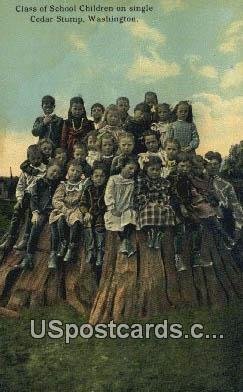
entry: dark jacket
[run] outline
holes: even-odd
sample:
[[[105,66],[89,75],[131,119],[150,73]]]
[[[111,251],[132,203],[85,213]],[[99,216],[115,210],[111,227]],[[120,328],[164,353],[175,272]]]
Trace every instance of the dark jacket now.
[[[30,205],[31,207],[31,211],[37,211],[41,214],[49,213],[53,208],[52,205],[52,198],[59,183],[59,181],[51,181],[45,178],[40,178],[33,187],[32,189]]]
[[[61,141],[61,147],[67,150],[68,156],[68,158],[72,158],[73,154],[73,147],[75,143],[86,143],[86,139],[89,132],[93,130],[94,130],[94,125],[93,121],[86,119],[88,118],[83,118],[81,124],[80,129],[77,129],[77,130],[73,128],[72,123],[69,119],[64,121],[62,132]]]
[[[52,117],[51,123],[44,125],[43,120],[44,120],[44,116],[38,117],[35,121],[32,131],[33,136],[39,136],[39,140],[45,138],[49,138],[53,143],[55,148],[60,147],[61,143],[61,139],[63,124],[64,123],[63,119],[59,117],[54,114]]]
[[[92,225],[96,226],[99,225],[104,226],[104,215],[106,211],[106,206],[104,200],[105,188],[105,184],[99,187],[94,186],[93,181],[89,180],[83,191],[81,199],[80,208],[81,211],[84,215],[87,211],[88,212],[92,215]]]

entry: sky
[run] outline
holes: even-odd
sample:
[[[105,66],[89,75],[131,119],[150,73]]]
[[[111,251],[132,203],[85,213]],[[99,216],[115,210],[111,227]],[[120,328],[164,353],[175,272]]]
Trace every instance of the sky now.
[[[32,126],[36,117],[41,115],[41,97],[49,94],[56,98],[56,114],[66,118],[71,96],[81,95],[84,99],[87,112],[89,116],[92,103],[100,102],[105,106],[115,102],[117,97],[126,96],[130,98],[131,114],[135,104],[143,101],[145,91],[156,91],[160,102],[167,102],[173,106],[180,100],[190,100],[193,106],[194,120],[197,126],[201,141],[198,153],[202,154],[209,150],[219,150],[225,157],[231,145],[239,142],[243,137],[243,8],[241,0],[184,0],[122,1],[108,0],[95,3],[93,0],[75,1],[54,0],[47,2],[41,0],[20,2],[13,0],[1,0],[1,46],[0,67],[1,73],[0,104],[0,175],[8,175],[11,165],[14,176],[20,174],[19,165],[25,159],[27,146],[38,141],[31,134]],[[126,12],[51,12],[41,13],[38,8],[47,4],[56,6],[76,6],[77,10],[80,5],[123,6],[127,8]],[[116,23],[88,22],[88,15],[135,17],[136,22]],[[80,24],[67,22],[57,23],[55,18],[59,15],[63,17],[83,17],[84,21]],[[145,13],[128,11],[129,7],[148,5],[154,9]],[[22,4],[26,7],[37,6],[38,12],[16,12],[16,6]],[[53,17],[53,23],[29,22],[32,15],[36,17]]]

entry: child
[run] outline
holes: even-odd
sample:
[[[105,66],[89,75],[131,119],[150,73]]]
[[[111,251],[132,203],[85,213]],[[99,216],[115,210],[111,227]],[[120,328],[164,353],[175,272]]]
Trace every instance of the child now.
[[[47,165],[53,156],[54,150],[54,146],[51,140],[46,138],[42,138],[38,143],[39,146],[41,150],[43,157],[43,163]]]
[[[97,131],[91,131],[87,136],[87,149],[88,153],[86,158],[86,162],[92,167],[94,161],[98,159],[99,159],[99,153],[97,150]]]
[[[55,148],[54,154],[54,158],[59,162],[61,166],[65,166],[67,163],[67,152],[62,148],[57,148],[56,150]]]
[[[104,133],[97,141],[97,147],[98,153],[97,158],[93,161],[93,165],[96,160],[98,160],[103,163],[106,167],[107,168],[107,172],[110,173],[111,165],[117,149],[117,144],[116,140],[112,134],[108,132],[109,133]]]
[[[65,262],[72,262],[75,258],[79,239],[83,221],[80,209],[80,204],[83,188],[86,180],[81,169],[79,161],[73,159],[69,164],[67,175],[68,179],[64,182],[61,182],[56,191],[53,197],[52,203],[54,208],[50,215],[49,222],[51,226],[55,223],[58,228],[61,243],[60,244],[59,250],[56,256],[63,257]],[[66,233],[68,227],[70,228],[69,245],[66,239]]]
[[[195,155],[195,150],[199,145],[199,136],[195,125],[193,122],[192,108],[190,104],[186,101],[181,101],[174,107],[173,114],[175,115],[176,121],[171,124],[168,134],[169,138],[177,139],[181,146],[181,150],[188,153]]]
[[[117,107],[120,113],[120,117],[122,126],[123,126],[129,117],[130,117],[128,112],[130,107],[129,100],[127,97],[118,97],[116,103]]]
[[[61,147],[67,150],[68,158],[69,159],[73,157],[73,147],[75,143],[83,143],[87,134],[95,128],[93,122],[87,119],[83,99],[79,96],[77,97],[73,97],[70,101],[70,106],[68,114],[68,119],[64,123],[62,134]]]
[[[44,96],[42,99],[42,108],[45,116],[38,117],[35,121],[32,131],[33,136],[38,136],[40,140],[44,138],[49,138],[52,142],[55,147],[59,147],[61,142],[61,137],[63,125],[63,119],[55,115],[53,112],[55,108],[55,99],[51,96]]]
[[[91,168],[89,164],[88,164],[86,160],[87,156],[87,148],[85,144],[82,144],[76,143],[73,148],[74,148],[74,152],[73,153],[74,159],[78,161],[85,176],[85,177],[89,177],[91,174]]]
[[[206,168],[208,174],[210,178],[214,192],[219,202],[224,214],[231,213],[235,226],[233,231],[236,243],[241,237],[243,235],[241,234],[243,225],[243,211],[241,206],[238,200],[235,192],[233,187],[230,183],[219,176],[219,172],[222,161],[221,155],[217,152],[210,151],[205,154]]]
[[[105,232],[104,215],[106,208],[104,200],[106,177],[106,172],[105,168],[101,165],[97,165],[94,169],[90,180],[85,187],[82,195],[80,205],[80,209],[83,215],[84,226],[86,227],[86,239],[88,237],[88,244],[86,241],[87,255],[87,263],[95,259],[96,266],[98,267],[102,266],[103,262],[105,241]]]
[[[135,190],[134,202],[137,212],[137,231],[145,228],[148,238],[148,248],[161,249],[161,238],[166,228],[171,227],[175,225],[175,215],[170,203],[170,182],[161,177],[161,172],[162,162],[160,158],[156,156],[149,156],[148,161],[144,163],[144,169],[142,174],[137,178]]]
[[[166,149],[161,153],[163,166],[162,167],[162,175],[165,179],[166,178],[175,174],[176,170],[177,163],[176,160],[178,153],[180,153],[180,148],[181,150],[180,143],[175,139],[170,139],[170,138],[165,141],[164,148]]]
[[[27,245],[27,252],[20,265],[16,267],[26,270],[27,269],[33,269],[34,255],[37,249],[37,244],[44,224],[48,222],[49,216],[52,209],[52,198],[60,179],[61,173],[61,169],[57,163],[50,163],[47,168],[46,174],[45,178],[38,179],[33,187],[31,195],[31,202],[30,202],[32,214],[32,226]],[[56,268],[55,259],[58,243],[58,232],[51,227],[51,252],[48,264],[48,268]]]
[[[159,136],[161,147],[163,150],[165,147],[165,142],[168,137],[168,135],[171,119],[171,113],[169,104],[165,103],[163,103],[155,106],[155,113],[154,117],[155,121],[151,126],[151,129],[155,130],[159,135]]]
[[[104,106],[103,105],[99,103],[96,103],[92,105],[91,110],[91,116],[93,117],[94,125],[94,129],[96,130],[100,130],[98,129],[102,128],[103,122],[103,117],[105,110]]]
[[[37,145],[30,145],[27,150],[27,159],[33,171],[31,175],[24,172],[22,172],[18,181],[16,192],[16,197],[17,201],[14,207],[14,211],[6,239],[0,247],[1,250],[10,250],[15,242],[18,232],[21,218],[25,213],[28,209],[30,204],[30,197],[33,186],[37,180],[45,175],[46,171],[46,166],[42,162],[42,155],[40,149]],[[15,248],[19,250],[24,250],[29,236],[30,228],[30,220],[28,216],[27,218],[25,232],[22,242]]]
[[[97,138],[99,139],[100,136],[105,133],[109,132],[113,135],[117,142],[122,133],[124,133],[124,131],[122,127],[121,126],[121,120],[120,113],[117,107],[117,106],[112,104],[107,107],[105,111],[104,118],[104,127],[99,130],[98,133]]]
[[[132,118],[128,118],[124,126],[124,130],[129,133],[132,133],[134,137],[135,143],[134,153],[137,154],[143,152],[145,152],[145,148],[143,144],[143,133],[150,128],[150,120],[148,120],[148,114],[150,113],[150,109],[148,105],[144,103],[139,103],[134,109],[134,117]]]
[[[130,240],[131,235],[136,223],[136,213],[133,206],[134,204],[133,198],[134,188],[134,178],[137,167],[136,162],[129,157],[128,157],[123,160],[123,165],[121,168],[120,174],[116,175],[110,177],[107,184],[105,194],[105,202],[107,209],[107,211],[104,216],[106,230],[118,232],[121,241],[120,252],[127,255],[128,258],[136,252]]]
[[[125,157],[130,157],[135,160],[137,159],[135,155],[133,154],[134,146],[134,138],[133,134],[129,133],[124,133],[124,134],[120,136],[118,144],[119,155],[118,155],[113,158],[110,171],[111,175],[114,175],[119,173],[123,165],[123,161]]]
[[[158,156],[161,160],[162,158],[162,154],[159,148],[158,134],[156,132],[152,130],[147,130],[143,135],[144,143],[147,150],[145,153],[142,153],[138,154],[138,162],[141,170],[144,166],[145,161],[146,162],[150,156]]]
[[[150,110],[150,121],[152,122],[154,121],[155,113],[155,108],[158,103],[158,101],[157,94],[154,92],[146,92],[144,102],[149,106]]]

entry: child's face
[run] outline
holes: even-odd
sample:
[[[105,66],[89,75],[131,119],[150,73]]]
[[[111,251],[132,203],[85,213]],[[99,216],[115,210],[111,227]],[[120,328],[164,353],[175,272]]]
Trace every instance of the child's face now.
[[[67,160],[67,156],[66,152],[62,151],[64,152],[60,152],[56,153],[55,158],[56,159],[61,163],[65,163]]]
[[[52,114],[55,108],[55,104],[54,106],[51,102],[46,101],[48,102],[44,102],[42,105],[42,108],[45,115],[49,115]]]
[[[103,115],[103,111],[101,107],[97,106],[96,106],[94,107],[93,108],[91,114],[94,120],[98,122],[99,121],[101,120]]]
[[[178,154],[178,148],[176,144],[172,143],[167,143],[167,144],[165,148],[166,153],[168,160],[172,160],[171,161],[175,159],[177,154]]]
[[[204,165],[203,161],[199,160],[197,160],[195,159],[193,163],[193,168],[192,168],[194,175],[198,176],[202,176],[204,172]]]
[[[102,141],[101,147],[101,151],[103,155],[109,156],[113,154],[114,149],[114,145],[112,139],[104,138]]]
[[[95,186],[100,186],[104,184],[106,179],[106,177],[104,171],[101,169],[95,169],[92,176],[92,180]]]
[[[177,109],[176,116],[177,114],[177,119],[180,120],[186,121],[187,118],[189,113],[189,106],[186,104],[180,104]]]
[[[119,115],[118,113],[114,111],[111,111],[107,113],[107,124],[111,126],[115,126],[118,125],[120,120]]]
[[[165,121],[169,120],[170,114],[170,112],[168,108],[164,106],[159,106],[157,110],[157,113],[160,121]]]
[[[51,157],[52,155],[52,146],[48,143],[43,143],[41,146],[41,150],[44,156],[45,155],[47,157]]]
[[[218,160],[214,159],[213,159],[208,162],[207,161],[206,168],[206,169],[208,173],[210,176],[214,176],[218,174],[220,169],[220,164]]]
[[[35,153],[30,153],[28,156],[29,162],[35,167],[36,167],[40,166],[43,160],[41,152],[37,152]]]
[[[61,170],[59,166],[57,165],[53,165],[49,167],[48,168],[46,174],[46,178],[52,181],[54,181],[58,180],[61,176]]]
[[[136,169],[136,164],[130,163],[128,164],[122,168],[121,173],[122,177],[127,179],[132,178],[134,177]]]
[[[150,177],[152,179],[159,178],[161,175],[161,165],[159,164],[153,164],[155,165],[151,165],[147,167],[147,173],[148,177]]]
[[[190,161],[181,161],[183,162],[179,162],[177,166],[177,170],[179,174],[189,174],[191,170],[191,165]]]
[[[134,143],[132,139],[130,138],[122,138],[119,142],[120,152],[123,154],[127,154],[125,155],[131,154],[134,148]]]
[[[158,145],[159,147],[158,141],[155,135],[147,135],[149,136],[145,136],[145,145],[147,149],[147,151],[152,152],[158,152]]]
[[[85,161],[86,157],[86,153],[84,149],[78,148],[77,147],[74,151],[73,155],[74,157],[74,159],[79,159],[81,161]]]
[[[128,101],[124,100],[120,99],[122,100],[118,100],[117,103],[118,110],[122,113],[127,113],[130,107],[129,108],[129,104]]]
[[[145,97],[145,103],[149,105],[150,109],[155,105],[157,104],[157,100],[155,96],[156,95],[150,94],[146,94]]]
[[[71,113],[74,118],[81,118],[84,113],[84,106],[80,103],[74,103],[71,107]]]
[[[76,182],[80,181],[82,173],[82,171],[81,167],[75,165],[71,165],[68,170],[67,175],[68,175],[68,179],[72,182]]]
[[[140,110],[135,110],[134,113],[134,119],[136,122],[140,122],[143,121],[144,117],[144,112]]]
[[[93,136],[89,136],[87,142],[88,151],[89,150],[95,150],[96,148],[96,141],[94,137]]]

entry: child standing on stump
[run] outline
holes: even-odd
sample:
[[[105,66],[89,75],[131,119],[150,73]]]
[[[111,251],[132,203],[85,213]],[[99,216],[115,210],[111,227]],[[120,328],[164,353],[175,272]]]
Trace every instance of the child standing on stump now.
[[[87,119],[83,99],[79,96],[73,97],[70,101],[70,106],[68,114],[68,119],[64,123],[62,134],[61,147],[67,150],[68,158],[73,158],[73,148],[75,143],[80,143],[80,144],[84,143],[87,135],[90,131],[94,130],[93,122]]]
[[[137,179],[135,189],[134,204],[137,210],[137,230],[145,229],[147,233],[147,242],[149,248],[160,249],[161,247],[161,240],[166,228],[171,227],[175,225],[175,215],[171,205],[170,204],[170,185],[169,181],[161,177],[161,172],[162,162],[160,158],[156,156],[149,156],[147,162],[145,162],[143,172]]]
[[[111,176],[108,181],[105,193],[105,202],[107,209],[104,217],[106,230],[118,232],[121,241],[120,252],[127,255],[128,258],[133,255],[136,251],[132,244],[130,239],[132,232],[135,228],[136,222],[136,213],[134,209],[134,179],[137,168],[136,162],[132,158],[128,157],[123,159],[120,174]]]
[[[36,145],[30,145],[27,150],[27,158],[28,166],[31,170],[30,169],[31,174],[22,171],[16,189],[16,197],[17,201],[14,207],[14,210],[7,236],[5,241],[0,246],[0,250],[10,250],[15,243],[19,228],[21,219],[29,208],[30,206],[30,202],[31,192],[34,185],[38,178],[44,177],[46,173],[46,165],[43,164],[42,159],[42,154],[40,148]],[[26,218],[27,220],[25,223],[25,233],[22,241],[14,249],[21,250],[25,250],[27,242],[29,236],[31,223],[29,213]]]
[[[168,137],[173,139],[177,139],[181,146],[181,151],[195,155],[195,149],[197,149],[199,145],[199,137],[196,126],[193,122],[193,118],[192,109],[191,105],[186,101],[180,101],[175,107],[173,111],[176,121],[172,123],[169,129],[168,133]]]
[[[104,200],[105,188],[107,175],[105,167],[97,163],[93,169],[93,172],[90,180],[88,180],[86,185],[85,185],[80,204],[80,209],[83,215],[84,229],[85,235],[86,261],[89,262],[95,261],[96,267],[101,267],[103,263],[105,240],[105,230],[104,215],[106,210],[106,206]]]
[[[155,106],[155,113],[154,118],[155,116],[155,122],[151,125],[151,129],[156,131],[158,134],[162,150],[163,149],[165,149],[165,142],[166,140],[169,136],[169,130],[171,119],[171,113],[169,104],[165,103],[163,103]]]
[[[52,209],[52,198],[60,179],[61,175],[61,169],[59,165],[55,163],[50,163],[47,168],[46,177],[38,179],[33,187],[31,194],[31,198],[30,202],[32,214],[32,225],[30,234],[27,245],[27,252],[24,258],[19,266],[16,267],[26,270],[27,269],[32,269],[34,264],[34,255],[37,249],[37,245],[40,235],[45,223],[47,224],[50,213]],[[54,268],[53,264],[54,262],[53,255],[57,249],[58,243],[58,239],[56,234],[52,229],[51,244],[51,255],[48,264],[49,268]]]
[[[78,161],[74,160],[70,162],[67,174],[68,179],[64,182],[61,182],[54,195],[52,203],[54,208],[50,215],[49,221],[50,225],[56,224],[59,232],[60,240],[60,244],[57,256],[64,259],[65,262],[69,262],[74,261],[80,237],[83,221],[81,212],[79,208],[84,185],[86,179]],[[69,228],[69,241],[67,241],[67,232]]]
[[[32,132],[33,136],[38,136],[40,140],[44,138],[49,138],[52,142],[55,148],[60,147],[61,139],[63,124],[64,123],[63,119],[54,114],[53,112],[55,108],[55,99],[51,96],[44,96],[42,99],[42,108],[45,116],[38,117],[35,121]]]

